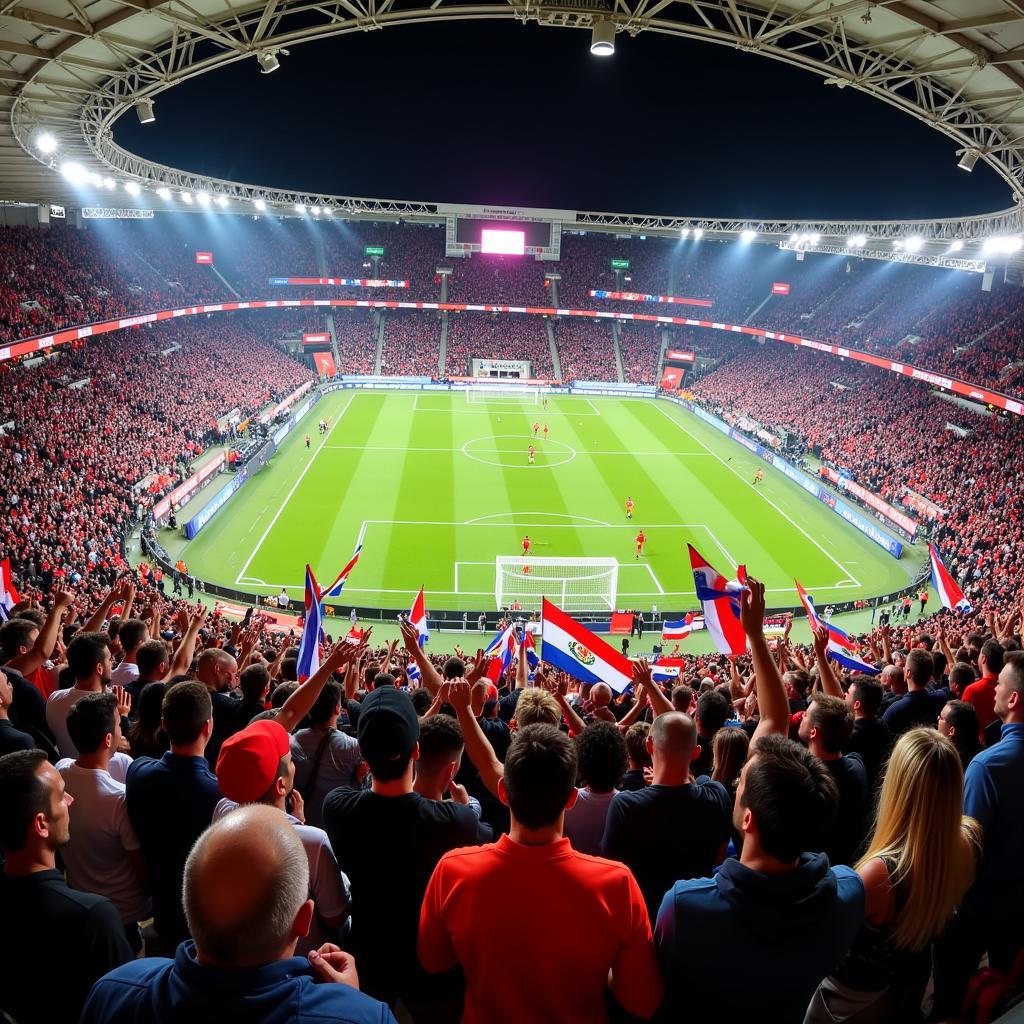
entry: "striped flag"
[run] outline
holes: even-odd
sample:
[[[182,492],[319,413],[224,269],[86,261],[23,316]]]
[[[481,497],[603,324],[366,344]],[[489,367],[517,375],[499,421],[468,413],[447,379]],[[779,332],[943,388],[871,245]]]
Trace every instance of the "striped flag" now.
[[[409,617],[410,624],[416,628],[419,636],[419,645],[421,649],[429,638],[429,633],[425,608],[424,588],[421,586],[412,606]]]
[[[540,662],[533,636],[528,630],[525,629],[521,646],[530,671],[535,671]]]
[[[828,630],[829,639],[827,651],[830,657],[843,667],[851,671],[872,675],[878,675],[881,670],[863,660],[859,654],[860,646],[838,627],[819,618],[814,607],[813,601],[798,581],[794,580],[799,598],[804,608],[813,629],[824,627]]]
[[[495,683],[510,666],[512,659],[518,649],[518,643],[514,623],[499,632],[484,651],[484,655],[492,657],[486,675]]]
[[[20,596],[14,586],[9,559],[3,559],[0,563],[0,620],[8,620],[10,612],[20,600]]]
[[[304,609],[303,630],[299,647],[297,663],[297,679],[302,682],[314,675],[319,668],[319,657],[322,632],[322,620],[323,614],[320,591],[315,577],[308,562],[305,568]]]
[[[740,620],[740,604],[742,592],[745,588],[746,571],[744,565],[737,568],[737,580],[728,580],[703,559],[692,545],[687,545],[695,584],[697,598],[701,604],[706,628],[711,634],[720,653],[730,655],[739,655],[746,651],[746,636]]]
[[[972,612],[972,606],[956,582],[946,568],[937,550],[933,545],[929,543],[929,552],[932,584],[938,594],[944,608],[959,611],[966,614]]]
[[[663,622],[662,631],[662,641],[676,641],[686,639],[695,627],[694,624],[695,613],[691,611],[687,613],[684,619],[672,621],[667,620]]]
[[[605,682],[618,694],[632,683],[632,663],[606,642],[588,630],[550,602],[544,598],[542,608],[542,623],[541,632],[543,661],[581,681],[589,683]]]
[[[421,677],[420,671],[415,661],[410,660],[407,664],[406,673],[410,684],[414,684],[419,685]]]

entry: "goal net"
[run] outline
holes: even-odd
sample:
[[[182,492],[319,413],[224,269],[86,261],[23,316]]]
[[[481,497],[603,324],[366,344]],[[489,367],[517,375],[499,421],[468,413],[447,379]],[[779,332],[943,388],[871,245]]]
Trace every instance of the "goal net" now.
[[[616,606],[617,582],[619,563],[613,558],[563,558],[519,556],[497,556],[496,561],[495,599],[498,610],[515,606],[524,611],[540,610],[544,596],[566,611],[613,611]]]
[[[485,404],[538,405],[540,400],[540,390],[537,386],[493,383],[468,384],[465,389],[468,404]]]

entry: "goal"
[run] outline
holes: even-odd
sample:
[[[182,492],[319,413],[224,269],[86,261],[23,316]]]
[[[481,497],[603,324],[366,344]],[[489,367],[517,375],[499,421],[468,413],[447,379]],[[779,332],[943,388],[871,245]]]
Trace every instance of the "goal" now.
[[[465,389],[468,404],[506,404],[519,406],[524,405],[537,405],[540,401],[540,387],[533,385],[524,385],[493,383],[469,384]]]
[[[544,596],[566,611],[611,611],[615,609],[619,563],[614,558],[562,558],[519,556],[496,556],[495,604],[499,610],[517,604],[525,611],[540,610]]]

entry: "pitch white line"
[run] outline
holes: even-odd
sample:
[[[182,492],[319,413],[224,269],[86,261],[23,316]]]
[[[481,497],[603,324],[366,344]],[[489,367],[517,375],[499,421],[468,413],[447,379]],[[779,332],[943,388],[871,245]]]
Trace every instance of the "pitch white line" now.
[[[646,563],[641,563],[648,571],[660,595],[664,595],[665,592],[651,566]]]
[[[412,585],[401,588],[357,588],[346,585],[343,594],[356,593],[406,594],[418,592],[419,585]],[[479,596],[488,594],[493,597],[494,590],[481,592],[467,591],[453,591],[441,590],[426,586],[426,592],[432,595],[468,595]],[[283,589],[299,593],[304,591],[304,584],[265,583],[261,585],[278,590]],[[695,597],[695,590],[681,590],[679,591],[661,591],[662,595],[669,597],[678,596]],[[832,585],[824,586],[807,585],[807,592],[819,593],[840,589]],[[619,592],[617,597],[649,597],[656,593],[651,590],[642,592]],[[766,588],[766,593],[795,593],[793,588],[784,587],[782,588]],[[626,563],[619,568],[627,568]]]
[[[327,442],[340,421],[350,406],[356,392],[353,392],[340,412],[334,416],[334,420],[323,441],[315,450],[257,543],[255,547],[236,578],[235,584],[238,585],[267,537],[290,500],[295,491]]]
[[[854,586],[863,586],[850,571],[799,525],[760,489],[752,485],[742,474],[723,459],[699,438],[687,429],[685,425],[670,415],[659,403],[655,402],[654,407],[681,430],[704,448],[722,465],[741,480],[744,484],[756,493],[795,528],[815,547],[823,554],[850,579],[854,581]]]
[[[517,528],[523,526],[542,526],[555,529],[569,528],[578,529],[591,528],[633,530],[638,528],[640,520],[635,520],[631,523],[616,525],[593,520],[583,523],[518,522],[505,524],[482,522],[478,519],[466,521],[432,521],[410,520],[371,520],[364,520],[364,524],[380,525],[453,526],[513,526]],[[645,529],[695,529],[708,530],[706,524],[655,523],[643,525]],[[561,515],[562,514],[531,512],[518,513],[502,513],[501,517],[517,518],[521,516]],[[479,517],[485,519],[491,517]]]
[[[705,529],[713,542],[722,552],[725,557],[729,561],[730,566],[734,567],[738,564],[733,557],[721,543],[713,532],[710,527],[705,526]]]
[[[379,446],[373,445],[343,445],[322,445],[332,450],[344,450],[394,452],[464,452],[465,446],[455,447]],[[629,450],[596,450],[592,451],[576,450],[578,455],[599,456],[607,456],[654,457],[658,456],[683,457],[704,457],[713,453],[708,451],[698,452],[635,451]],[[513,448],[474,448],[472,454],[491,455],[511,454],[522,455],[524,452],[522,446]],[[523,434],[523,440],[527,442],[532,440],[539,441],[542,447],[537,451],[538,456],[545,454],[544,443],[565,444],[554,439],[543,439],[535,438],[531,435]]]
[[[520,515],[542,516],[556,518],[561,518],[573,520],[577,519],[584,520],[588,523],[603,527],[609,527],[611,524],[593,518],[568,514],[529,511],[520,513],[512,512],[501,513],[482,516],[467,520],[457,525],[472,525],[485,524],[485,520],[514,518]],[[496,523],[487,525],[502,525]]]

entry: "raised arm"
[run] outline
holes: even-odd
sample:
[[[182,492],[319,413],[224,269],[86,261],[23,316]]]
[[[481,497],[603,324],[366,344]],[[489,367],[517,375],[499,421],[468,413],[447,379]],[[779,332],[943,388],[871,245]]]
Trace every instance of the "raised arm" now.
[[[126,577],[115,583],[90,617],[81,628],[85,632],[96,632],[102,629],[103,623],[108,617],[110,610],[117,601],[122,600],[127,601],[128,592],[132,585]]]
[[[813,630],[813,637],[815,653],[823,694],[843,698],[844,693],[827,655],[829,634],[826,626],[822,625]]]
[[[290,733],[305,718],[331,676],[337,671],[354,660],[362,649],[362,643],[358,645],[348,643],[344,640],[335,644],[314,675],[294,691],[283,704],[275,720]]]
[[[409,655],[415,662],[420,672],[421,681],[432,695],[436,695],[442,683],[443,679],[419,645],[419,635],[415,627],[407,622],[401,622],[400,631],[405,648]]]
[[[194,657],[198,634],[209,613],[209,607],[199,602],[192,616],[188,616],[188,623],[181,641],[175,653],[169,670],[165,680],[189,671]]]
[[[72,605],[73,595],[69,590],[58,589],[53,592],[53,605],[31,649],[9,661],[8,667],[25,675],[33,673],[48,659],[52,656],[59,638],[59,633],[65,610]]]
[[[782,677],[763,632],[765,608],[765,588],[763,583],[748,575],[746,588],[741,595],[741,621],[748,639],[757,680],[757,695],[761,718],[750,742],[755,742],[760,736],[774,733],[784,736],[788,735],[789,725],[789,705]]]
[[[462,679],[450,682],[448,694],[448,702],[455,710],[463,732],[466,754],[479,773],[482,780],[492,794],[498,798],[498,781],[503,778],[503,766],[483,732],[471,709],[471,684]]]
[[[655,718],[663,714],[674,711],[674,707],[669,699],[664,694],[659,686],[653,681],[651,667],[645,659],[639,659],[633,663],[633,681],[645,693],[650,704]]]

